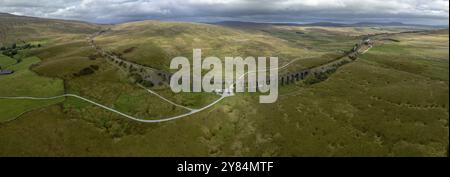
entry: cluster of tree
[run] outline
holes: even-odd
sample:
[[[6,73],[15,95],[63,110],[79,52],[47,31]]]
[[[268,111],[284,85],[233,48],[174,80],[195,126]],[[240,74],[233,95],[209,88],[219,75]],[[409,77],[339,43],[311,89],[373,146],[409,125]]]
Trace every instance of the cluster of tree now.
[[[18,51],[28,49],[36,48],[40,48],[41,46],[41,44],[37,44],[37,45],[30,44],[20,45],[20,46],[15,43],[10,46],[9,47],[5,46],[0,47],[0,51],[1,51],[3,55],[13,58],[14,56],[18,54]]]
[[[9,57],[13,58],[14,56],[18,54],[18,50],[14,49],[10,50],[2,50],[2,54]]]

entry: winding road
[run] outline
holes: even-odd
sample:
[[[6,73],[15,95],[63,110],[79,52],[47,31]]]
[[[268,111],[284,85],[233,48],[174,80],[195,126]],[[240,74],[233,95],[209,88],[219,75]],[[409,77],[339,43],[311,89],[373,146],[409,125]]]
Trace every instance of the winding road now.
[[[80,96],[73,94],[65,94],[58,96],[50,97],[46,98],[32,97],[0,97],[0,99],[21,100],[49,100],[61,98],[70,97],[76,98],[92,104],[109,111],[115,113],[124,117],[138,122],[147,123],[159,123],[171,121],[187,117],[192,115],[203,111],[210,108],[219,103],[226,98],[230,96],[225,93],[218,99],[215,101],[199,109],[194,109],[183,106],[175,103],[155,92],[146,88],[141,85],[138,85],[150,93],[171,104],[185,109],[190,112],[176,116],[154,120],[138,118],[124,113],[96,102]],[[229,90],[234,90],[235,83],[240,81],[244,81],[244,77],[250,73],[264,72],[277,70],[281,70],[286,68],[292,64],[300,60],[301,59],[297,59],[291,61],[285,65],[281,67],[273,68],[262,70],[251,71],[244,73],[241,77],[237,78],[235,82],[229,86]],[[90,40],[93,40],[92,36]]]
[[[181,105],[176,104],[160,95],[144,87],[149,93],[153,94],[166,101],[176,106],[184,108],[191,111],[188,113],[176,116],[160,119],[155,120],[143,119],[132,116],[111,108],[83,97],[73,94],[65,94],[58,96],[44,98],[34,97],[0,97],[0,99],[21,100],[49,100],[61,98],[70,97],[76,98],[92,104],[109,111],[120,115],[126,118],[136,121],[144,123],[158,123],[171,121],[183,118],[203,111],[210,108],[223,100],[228,97],[225,93],[218,99],[210,104],[203,107],[204,108],[196,109],[188,108]],[[267,70],[250,71],[244,74],[237,79],[239,81],[244,81],[241,79],[247,75],[247,74],[255,72],[264,72],[276,70],[280,70],[286,68],[293,63],[301,59],[296,59],[281,67],[275,68],[271,68]],[[230,85],[229,89],[232,89],[236,83]]]

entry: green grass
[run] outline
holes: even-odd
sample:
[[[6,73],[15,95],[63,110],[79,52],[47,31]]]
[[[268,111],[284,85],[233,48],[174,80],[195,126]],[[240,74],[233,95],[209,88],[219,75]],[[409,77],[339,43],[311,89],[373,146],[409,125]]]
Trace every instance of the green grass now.
[[[171,58],[182,56],[192,59],[192,49],[197,48],[202,49],[203,57],[216,56],[221,58],[238,56],[245,57],[252,56],[256,57],[263,56],[277,56],[281,59],[280,63],[287,62],[296,58],[305,58],[323,55],[323,52],[310,51],[291,44],[283,39],[257,32],[251,32],[226,28],[220,26],[191,23],[169,22],[145,21],[117,25],[110,31],[100,36],[95,39],[99,46],[106,49],[123,55],[125,59],[149,66],[165,70],[168,70]],[[135,47],[134,51],[125,54],[124,50]]]
[[[0,17],[0,33],[3,33],[0,37],[0,46],[5,45],[9,45],[15,43],[21,44],[24,41],[44,41],[50,39],[56,39],[63,36],[71,35],[86,34],[90,34],[97,31],[102,27],[98,25],[81,22],[60,20],[44,19],[30,17],[7,15],[2,14]]]
[[[0,124],[0,156],[447,156],[448,146],[448,32],[443,34],[407,34],[388,36],[401,42],[381,42],[358,60],[340,68],[326,80],[312,85],[300,83],[280,88],[279,101],[273,104],[259,104],[258,94],[240,94],[226,99],[209,109],[180,120],[157,124],[144,124],[135,122],[77,99],[69,98],[57,105],[49,106],[54,102],[0,102],[0,114],[12,117],[24,111],[30,111],[13,121]],[[264,32],[250,29],[244,30],[189,23],[155,22],[151,21],[116,25],[111,31],[95,39],[103,47],[120,53],[131,47],[138,47],[133,51],[124,55],[126,59],[162,69],[167,69],[167,60],[174,56],[191,56],[192,48],[203,48],[206,55],[226,56],[251,55],[281,56],[282,63],[298,58],[302,59],[288,70],[295,70],[328,62],[342,50],[349,50],[362,34],[396,31],[392,29],[340,28],[307,28],[292,27],[269,29]],[[0,96],[14,96],[19,94],[52,96],[62,90],[62,80],[42,77],[64,78],[67,93],[73,93],[141,118],[159,118],[182,114],[186,111],[171,105],[148,93],[130,82],[126,74],[115,68],[100,57],[89,61],[88,56],[95,54],[85,40],[86,35],[74,34],[47,38],[44,47],[20,56],[37,56],[44,61],[32,68],[40,77],[28,69],[30,65],[39,62],[36,58],[24,59],[23,63],[14,66],[19,75],[0,76]],[[217,96],[213,94],[174,94],[169,90],[156,90],[161,94],[177,103],[197,108],[212,102]],[[73,77],[73,73],[94,64],[101,68],[92,75]],[[305,35],[298,35],[297,31],[303,31]]]
[[[4,69],[9,67],[10,66],[15,64],[16,62],[17,64],[17,60],[11,58],[3,55],[1,53],[0,55],[0,68]]]
[[[375,63],[382,67],[391,68],[402,71],[427,77],[435,80],[448,81],[449,70],[448,67],[448,35],[424,35],[416,36],[406,35],[397,35],[394,37],[400,40],[400,42],[386,42],[385,44],[377,46],[369,53],[362,58],[365,59],[369,62]]]
[[[29,70],[32,65],[40,62],[40,59],[36,57],[29,57],[31,58],[26,58],[20,63],[7,68],[15,71],[13,74],[0,76],[0,81],[1,85],[0,90],[0,96],[11,97],[19,97],[23,96],[38,97],[48,97],[60,95],[64,93],[62,80],[42,77]],[[65,99],[58,99],[45,101],[25,100],[14,100],[0,99],[0,122],[12,119],[24,112],[44,107],[60,102]]]

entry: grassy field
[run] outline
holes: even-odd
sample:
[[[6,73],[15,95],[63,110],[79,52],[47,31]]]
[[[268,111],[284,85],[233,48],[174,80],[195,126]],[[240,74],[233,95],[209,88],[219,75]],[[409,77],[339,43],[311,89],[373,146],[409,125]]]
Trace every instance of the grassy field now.
[[[325,81],[311,85],[302,83],[281,87],[279,99],[275,104],[259,104],[258,94],[240,94],[226,99],[209,109],[177,121],[154,124],[138,123],[74,98],[46,101],[24,101],[0,100],[0,122],[12,119],[23,113],[17,120],[0,123],[0,156],[326,156],[448,156],[449,69],[448,30],[434,32],[382,35],[375,37],[376,45],[357,60],[340,68]],[[202,48],[205,56],[214,55],[222,58],[226,56],[280,56],[280,65],[295,59],[301,59],[287,70],[293,71],[328,62],[352,47],[363,35],[379,33],[393,33],[407,31],[412,29],[360,27],[356,28],[325,27],[272,26],[261,29],[250,28],[246,29],[194,23],[143,21],[102,27],[112,29],[94,39],[101,47],[122,55],[125,59],[167,71],[171,57],[177,56],[192,56],[192,48]],[[188,112],[165,102],[131,82],[128,75],[105,61],[87,42],[90,30],[98,29],[97,24],[77,30],[49,33],[45,39],[26,40],[44,45],[42,48],[26,51],[16,57],[25,57],[21,63],[14,65],[15,60],[0,55],[0,64],[16,71],[13,75],[0,76],[0,96],[54,96],[65,92],[79,95],[134,116],[146,119],[158,119]],[[156,91],[173,101],[186,106],[198,108],[208,104],[218,97],[212,94],[175,94],[168,89]],[[99,67],[95,72],[85,75],[79,75],[80,70],[94,66]]]
[[[29,69],[32,65],[40,62],[41,60],[36,57],[31,57],[23,59],[19,64],[10,65],[7,69],[15,71],[13,74],[0,76],[0,81],[1,85],[0,90],[0,96],[10,97],[19,96],[44,97],[58,96],[64,93],[63,81],[58,79],[53,79],[40,76],[33,72]],[[13,119],[25,112],[45,107],[62,101],[65,99],[58,99],[45,101],[23,100],[10,100],[0,99],[0,118],[0,122]]]
[[[167,70],[171,59],[178,56],[184,56],[192,59],[192,50],[195,48],[201,48],[204,57],[211,56],[216,56],[222,58],[229,56],[241,56],[243,57],[252,56],[256,57],[263,56],[269,57],[274,55],[279,56],[281,61],[286,63],[294,59],[301,58],[308,58],[320,56],[325,53],[310,51],[297,47],[282,39],[265,34],[261,32],[250,32],[213,25],[191,23],[169,22],[146,21],[123,24],[114,27],[108,32],[96,38],[96,41],[101,47],[122,55],[127,59],[138,63],[160,69]]]
[[[0,55],[0,67],[3,69],[5,69],[14,64],[18,62],[17,61],[9,57],[5,56],[1,54]]]
[[[14,43],[18,44],[30,41],[43,41],[58,38],[62,35],[89,34],[98,31],[102,26],[83,22],[59,20],[45,19],[30,17],[17,16],[5,14],[0,14],[0,46],[5,46],[10,45]]]

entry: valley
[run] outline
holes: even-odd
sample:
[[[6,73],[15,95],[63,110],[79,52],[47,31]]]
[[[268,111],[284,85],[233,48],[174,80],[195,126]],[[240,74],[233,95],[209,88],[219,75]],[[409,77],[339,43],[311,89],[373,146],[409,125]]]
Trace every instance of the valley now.
[[[268,25],[263,27],[177,22],[147,21],[125,23],[113,25],[101,25],[78,22],[0,15],[0,46],[29,43],[42,46],[18,51],[16,55],[10,56],[0,55],[0,67],[15,71],[8,75],[0,75],[0,156],[270,156],[448,156],[448,29],[419,29],[412,27],[343,27]],[[169,70],[170,59],[177,56],[192,56],[193,48],[201,48],[206,56],[278,56],[280,60],[280,84],[279,100],[273,104],[259,104],[257,93],[240,93],[226,98],[210,93],[173,93],[167,85],[173,71]],[[128,119],[123,115],[151,122],[167,117],[187,116],[182,119],[150,124]],[[10,100],[3,97],[17,97],[56,98],[47,100]],[[100,105],[93,104],[75,96],[87,99]]]

